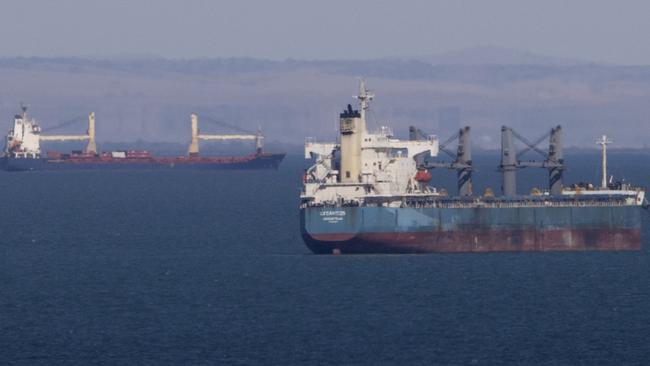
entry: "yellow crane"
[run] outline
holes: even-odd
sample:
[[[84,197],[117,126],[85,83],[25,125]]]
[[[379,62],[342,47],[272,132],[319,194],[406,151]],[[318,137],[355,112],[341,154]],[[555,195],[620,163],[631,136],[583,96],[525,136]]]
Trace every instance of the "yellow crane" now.
[[[88,141],[88,142],[84,151],[88,154],[97,154],[97,148],[95,138],[95,116],[94,112],[91,112],[88,117],[88,129],[86,135],[47,135],[39,134],[39,140],[42,141]]]
[[[256,133],[240,134],[200,134],[198,126],[198,116],[196,113],[192,113],[190,117],[191,133],[191,141],[188,150],[189,156],[198,156],[199,152],[199,140],[216,141],[239,140],[250,140],[255,141],[256,152],[260,154],[263,144],[264,137],[259,129]],[[220,122],[220,124],[243,131],[242,129]]]

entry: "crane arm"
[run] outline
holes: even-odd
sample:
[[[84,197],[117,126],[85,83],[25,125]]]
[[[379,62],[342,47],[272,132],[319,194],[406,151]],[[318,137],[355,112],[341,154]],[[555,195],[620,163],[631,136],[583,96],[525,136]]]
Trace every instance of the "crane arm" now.
[[[228,135],[211,135],[199,134],[197,137],[202,140],[255,140],[259,138],[259,136],[255,135],[238,135],[234,134]]]
[[[50,127],[46,127],[42,128],[42,132],[47,132],[65,127],[71,125],[75,124],[84,120],[88,117],[85,116],[80,116],[69,120],[61,122],[56,125]]]
[[[87,135],[40,135],[39,139],[42,141],[85,141],[90,139],[91,138]]]
[[[211,117],[209,116],[202,116],[202,120],[203,120],[211,124],[226,128],[234,131],[241,132],[245,134],[253,134],[253,132],[235,125],[230,123],[225,122]]]

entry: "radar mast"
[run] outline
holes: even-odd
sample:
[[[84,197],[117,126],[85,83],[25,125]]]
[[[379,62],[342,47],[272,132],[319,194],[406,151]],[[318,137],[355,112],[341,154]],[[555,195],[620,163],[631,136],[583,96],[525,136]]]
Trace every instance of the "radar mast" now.
[[[362,78],[360,78],[359,87],[359,94],[355,98],[359,100],[360,108],[361,106],[361,117],[365,122],[365,114],[367,109],[369,109],[369,101],[374,100],[374,93],[373,93],[366,89],[365,84],[365,80]]]
[[[609,139],[608,139],[606,135],[602,135],[600,139],[595,142],[602,147],[602,173],[601,188],[605,189],[606,187],[607,189],[607,144],[609,144],[613,142]]]

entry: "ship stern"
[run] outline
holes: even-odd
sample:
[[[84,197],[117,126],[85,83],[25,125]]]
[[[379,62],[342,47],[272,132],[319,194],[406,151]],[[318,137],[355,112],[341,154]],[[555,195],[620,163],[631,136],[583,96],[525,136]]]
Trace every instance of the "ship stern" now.
[[[361,209],[358,207],[305,207],[300,209],[300,221],[302,238],[308,248],[315,254],[333,254],[351,252],[356,252],[353,247],[361,225]]]

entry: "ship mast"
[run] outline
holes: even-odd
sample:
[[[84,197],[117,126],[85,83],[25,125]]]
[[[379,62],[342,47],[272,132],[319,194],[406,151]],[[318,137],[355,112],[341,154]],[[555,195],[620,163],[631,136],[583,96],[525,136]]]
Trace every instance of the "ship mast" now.
[[[613,143],[612,142],[612,141],[608,139],[606,135],[602,135],[600,139],[595,142],[602,147],[602,173],[601,188],[605,189],[606,187],[607,189],[607,147],[606,149],[607,144]]]
[[[362,78],[360,78],[359,91],[359,95],[354,97],[359,100],[359,102],[361,109],[361,119],[365,122],[365,118],[366,110],[369,109],[369,101],[373,100],[374,94],[366,89],[365,84],[365,80]]]
[[[22,121],[26,121],[27,113],[27,108],[29,107],[22,102],[20,104],[21,112],[22,110],[21,117],[24,120]]]

